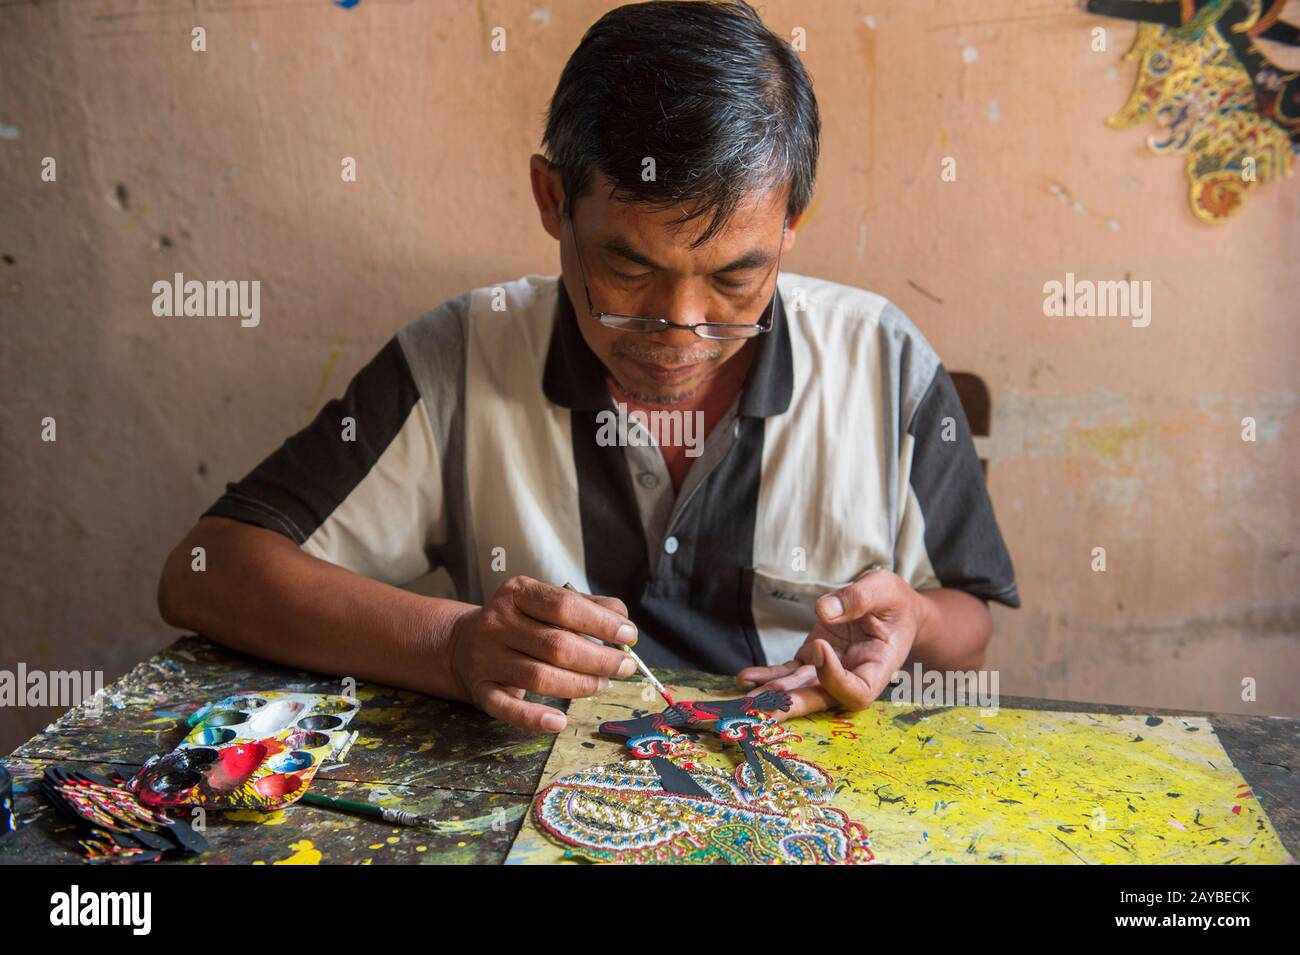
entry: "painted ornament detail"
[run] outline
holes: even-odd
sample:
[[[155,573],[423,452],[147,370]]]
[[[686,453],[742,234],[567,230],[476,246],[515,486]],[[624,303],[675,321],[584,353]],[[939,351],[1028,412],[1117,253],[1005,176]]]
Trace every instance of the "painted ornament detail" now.
[[[1124,107],[1106,121],[1113,127],[1126,127],[1150,120],[1160,129],[1147,140],[1152,151],[1184,155],[1192,210],[1203,222],[1220,223],[1239,211],[1248,192],[1260,184],[1292,174],[1295,153],[1300,150],[1300,84],[1296,73],[1283,71],[1264,56],[1256,42],[1260,37],[1296,46],[1300,31],[1279,19],[1283,0],[1142,0],[1088,0],[1089,11],[1140,22],[1134,45],[1124,58],[1139,63],[1133,91]]]
[[[874,863],[866,829],[829,804],[834,794],[834,781],[822,768],[789,752],[780,744],[797,738],[759,710],[789,709],[790,701],[786,694],[769,693],[737,700],[677,703],[662,712],[638,719],[601,723],[600,732],[623,737],[632,760],[589,768],[566,776],[542,790],[534,804],[534,817],[540,829],[576,857],[596,862],[689,864],[694,863],[771,864]],[[721,738],[738,744],[745,758],[731,773],[708,762],[708,753],[676,727],[710,723]]]

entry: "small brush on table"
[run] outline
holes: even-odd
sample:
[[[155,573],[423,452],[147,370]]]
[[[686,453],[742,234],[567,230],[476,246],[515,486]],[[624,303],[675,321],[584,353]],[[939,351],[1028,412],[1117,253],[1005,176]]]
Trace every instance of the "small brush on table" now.
[[[440,829],[437,822],[432,819],[404,810],[376,805],[371,803],[337,798],[307,791],[299,801],[304,804],[347,812],[380,820],[385,822],[434,830]]]

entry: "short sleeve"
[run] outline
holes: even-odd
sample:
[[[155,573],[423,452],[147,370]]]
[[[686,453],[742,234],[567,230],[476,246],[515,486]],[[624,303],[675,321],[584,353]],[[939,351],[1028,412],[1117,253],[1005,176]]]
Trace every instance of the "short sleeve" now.
[[[896,540],[895,571],[919,591],[940,587],[957,589],[1016,608],[1020,603],[1012,562],[998,526],[966,418],[951,377],[942,365],[936,365],[933,377],[916,406],[901,443],[900,486],[903,501]]]
[[[440,467],[429,418],[398,339],[394,338],[350,382],[343,397],[329,401],[307,427],[292,436],[241,480],[228,485],[225,493],[203,515],[230,518],[282,533],[312,555],[388,583],[404,584],[431,570],[444,527]]]

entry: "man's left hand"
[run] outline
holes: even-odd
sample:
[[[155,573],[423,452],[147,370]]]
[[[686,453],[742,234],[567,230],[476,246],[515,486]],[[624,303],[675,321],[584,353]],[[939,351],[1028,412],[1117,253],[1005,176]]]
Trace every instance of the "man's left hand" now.
[[[899,576],[885,569],[872,570],[848,586],[819,598],[816,607],[818,622],[792,661],[775,666],[746,668],[737,675],[738,682],[755,693],[772,690],[788,692],[794,702],[792,708],[778,717],[787,718],[833,708],[860,710],[876,699],[904,666],[929,612],[925,599]]]

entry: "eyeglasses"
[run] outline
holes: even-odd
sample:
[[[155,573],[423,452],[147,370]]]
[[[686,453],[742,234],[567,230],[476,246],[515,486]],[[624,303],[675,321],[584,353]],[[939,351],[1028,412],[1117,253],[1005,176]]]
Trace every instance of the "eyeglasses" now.
[[[756,324],[715,322],[693,323],[676,323],[663,318],[640,316],[595,310],[587,281],[576,230],[571,215],[565,215],[572,232],[589,313],[604,326],[619,331],[637,333],[653,333],[673,329],[688,329],[701,338],[717,340],[747,339],[771,331],[774,323],[776,301],[778,293],[774,283],[773,295],[764,321]],[[781,249],[779,244],[774,274],[779,276]],[[787,230],[787,223],[783,222],[782,240]]]

